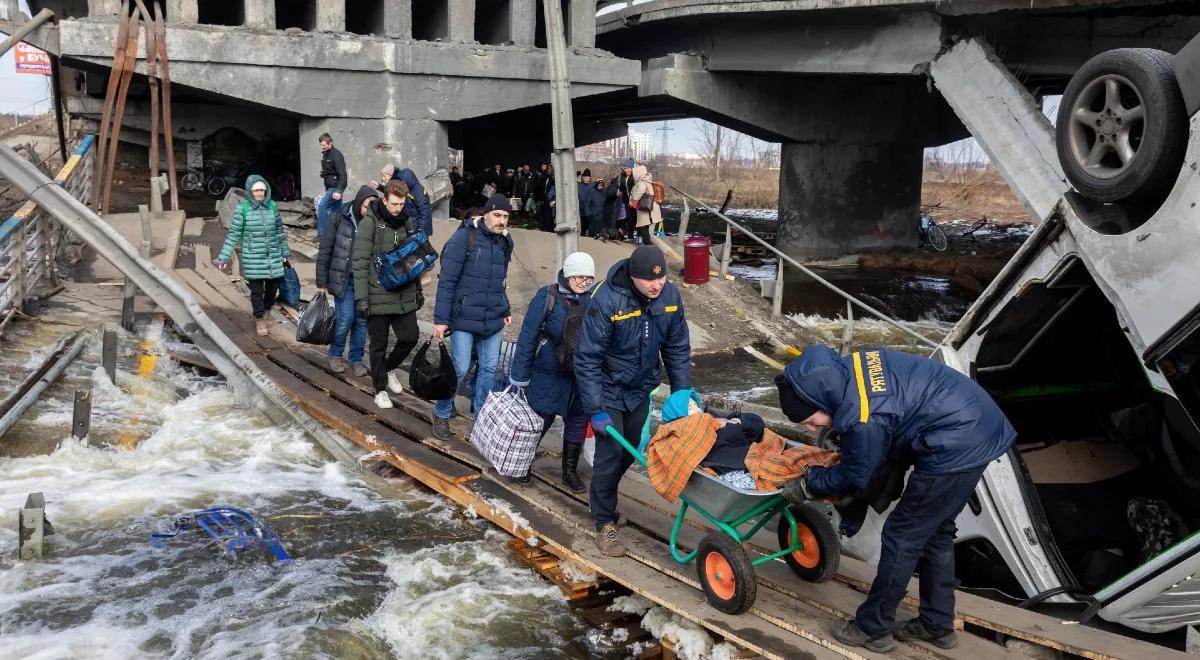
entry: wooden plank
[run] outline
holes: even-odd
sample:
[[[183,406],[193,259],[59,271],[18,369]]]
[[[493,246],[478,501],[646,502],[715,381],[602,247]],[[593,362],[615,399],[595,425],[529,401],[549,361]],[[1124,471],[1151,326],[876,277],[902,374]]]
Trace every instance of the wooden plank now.
[[[200,244],[195,246],[196,273],[209,284],[224,302],[225,313],[249,334],[253,337],[255,342],[265,350],[281,349],[284,345],[269,335],[260,337],[255,331],[248,296],[237,290],[229,280],[229,276],[212,264],[209,246]]]
[[[831,639],[825,628],[834,622],[835,618],[787,598],[769,589],[760,589],[755,605],[748,613],[732,617],[742,629],[770,630],[772,634],[788,634],[824,648],[824,655],[830,651],[847,657],[876,659],[893,658],[922,658],[927,656],[907,645],[899,645],[892,654],[876,654],[865,650],[846,647]],[[661,543],[646,536],[634,528],[626,528],[622,533],[622,540],[629,552],[618,570],[627,574],[629,567],[639,565],[660,574],[655,581],[666,579],[689,590],[669,607],[679,615],[701,624],[714,615],[725,616],[708,606],[699,587],[694,565],[681,566],[667,555]],[[573,550],[594,549],[599,552],[592,538],[590,515],[584,506],[537,481],[527,485],[514,485],[490,472],[485,472],[488,481],[520,497],[527,498],[529,505],[537,507],[586,540]],[[623,582],[621,573],[614,574],[605,572],[616,581]],[[643,583],[626,586],[641,593]],[[728,637],[728,633],[713,628],[717,634]],[[695,604],[680,608],[683,603]]]
[[[409,414],[427,423],[432,424],[433,419],[431,403],[419,398],[405,390],[404,394],[398,395],[388,393],[394,404]],[[327,371],[328,358],[323,354],[306,347],[294,346],[292,352],[311,364]],[[373,395],[373,389],[370,383],[369,376],[358,377],[348,370],[340,374],[334,374],[335,377],[369,395]]]
[[[536,507],[517,497],[498,483],[489,479],[480,479],[466,484],[467,489],[476,491],[485,502],[499,499],[538,530],[538,536],[554,554],[570,557],[591,571],[611,576],[617,582],[658,604],[730,641],[769,658],[816,658],[829,656],[831,650],[838,650],[848,658],[884,658],[888,656],[861,653],[836,646],[832,648],[817,643],[751,616],[727,615],[702,605],[695,590],[640,563],[626,558],[611,558],[602,554],[588,535],[563,526],[561,519],[553,517],[543,508]],[[543,535],[542,529],[551,530]]]
[[[177,278],[196,293],[205,312],[213,321],[235,344],[242,351],[250,355],[262,352],[262,347],[254,338],[253,323],[249,316],[234,312],[232,316],[226,314],[228,307],[224,305],[213,305],[211,300],[223,300],[208,283],[192,270],[176,270],[174,272]]]
[[[379,409],[375,404],[371,395],[352,386],[306,361],[296,354],[289,351],[271,351],[270,359],[306,381],[327,392],[336,399],[366,414],[374,417],[381,423],[402,435],[419,441],[433,433],[431,424],[410,414],[404,410],[395,408],[388,410]]]
[[[330,397],[324,392],[303,381],[261,355],[254,360],[257,366],[307,412],[315,418],[362,447],[371,451],[387,451],[393,458],[387,461],[403,471],[409,471],[403,466],[414,461],[439,479],[451,484],[457,484],[479,478],[478,472],[398,434],[340,402]]]
[[[204,226],[205,222],[203,218],[197,217],[186,218],[183,227],[183,236],[188,237],[198,237],[202,236]]]

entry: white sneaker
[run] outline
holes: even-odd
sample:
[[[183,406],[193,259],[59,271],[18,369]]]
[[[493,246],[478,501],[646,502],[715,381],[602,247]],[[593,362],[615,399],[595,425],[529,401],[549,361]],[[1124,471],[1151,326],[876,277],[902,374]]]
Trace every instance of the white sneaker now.
[[[378,392],[375,397],[375,403],[378,408],[383,409],[390,409],[394,407],[387,392]]]
[[[389,371],[387,377],[387,389],[396,394],[401,394],[403,391],[403,387],[399,375],[394,371]]]

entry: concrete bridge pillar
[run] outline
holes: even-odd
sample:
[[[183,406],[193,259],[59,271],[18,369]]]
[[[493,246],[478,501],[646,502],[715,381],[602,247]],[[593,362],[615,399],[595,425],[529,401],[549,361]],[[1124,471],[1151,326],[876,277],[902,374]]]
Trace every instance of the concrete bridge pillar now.
[[[536,23],[535,12],[541,11],[540,5],[537,0],[511,0],[510,11],[511,39],[515,45],[532,47],[535,41]]]
[[[346,28],[346,2],[342,0],[317,0],[315,30],[326,32],[344,32]]]
[[[245,26],[258,29],[273,30],[276,28],[276,9],[274,0],[245,0],[244,8]]]
[[[299,128],[302,194],[308,197],[320,196],[325,190],[319,176],[321,156],[317,140],[322,133],[329,133],[337,147],[345,157],[348,176],[348,195],[352,197],[359,187],[377,179],[381,166],[390,162],[399,167],[409,167],[420,177],[424,177],[439,167],[444,167],[448,152],[448,133],[444,124],[430,119],[388,119],[327,118],[301,120]]]
[[[448,0],[449,6],[449,40],[459,42],[475,42],[475,0]]]
[[[198,0],[167,0],[164,7],[167,17],[168,23],[183,24],[194,24],[198,22],[199,15]]]
[[[116,16],[120,14],[121,4],[120,0],[88,0],[88,17]]]
[[[923,147],[918,144],[899,142],[844,143],[840,140],[802,143],[783,143],[781,151],[779,206],[780,224],[778,246],[791,256],[803,260],[825,259],[847,254],[917,246],[922,174]]]
[[[412,9],[412,2],[386,2],[383,7],[383,21],[384,35],[391,38],[412,39],[412,20],[413,16]]]
[[[568,26],[567,31],[570,39],[569,45],[574,47],[591,48],[595,46],[596,36],[596,0],[570,0],[568,15],[563,17]]]

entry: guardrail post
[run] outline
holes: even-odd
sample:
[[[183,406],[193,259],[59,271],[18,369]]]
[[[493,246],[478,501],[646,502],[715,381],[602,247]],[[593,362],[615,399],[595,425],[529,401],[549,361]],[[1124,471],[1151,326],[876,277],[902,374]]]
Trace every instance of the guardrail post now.
[[[43,558],[44,537],[54,533],[45,516],[45,503],[44,496],[41,492],[28,495],[25,505],[18,511],[18,529],[19,533],[18,546],[18,558],[25,561]]]
[[[38,221],[42,235],[42,250],[44,251],[45,267],[48,278],[52,287],[57,287],[59,283],[52,233],[53,222],[48,214],[43,211],[39,211]]]
[[[116,328],[111,324],[105,324],[102,343],[102,365],[110,380],[115,384],[115,377],[118,340]]]
[[[92,391],[89,389],[75,390],[74,397],[73,417],[72,426],[72,436],[80,440],[85,440],[90,430],[91,396]]]
[[[776,277],[774,287],[772,294],[772,318],[779,318],[782,314],[782,309],[784,286],[784,263],[782,259],[778,260]]]
[[[123,300],[121,325],[126,330],[133,331],[134,327],[136,285],[127,277],[123,290]],[[150,257],[152,237],[152,230],[150,218],[150,211],[146,205],[139,205],[139,215],[142,237],[139,249],[139,255],[146,259]],[[152,205],[157,198],[158,215],[162,214],[162,207],[161,192],[155,192],[157,180],[151,178]]]
[[[681,244],[686,240],[688,227],[690,222],[690,209],[688,201],[685,197],[683,203],[683,210],[681,216],[678,233],[678,240]]]
[[[843,330],[841,354],[843,356],[849,355],[853,336],[853,326],[854,322],[853,307],[851,301],[846,301],[847,309],[847,315]]]
[[[724,242],[722,253],[720,269],[720,277],[722,280],[726,277],[732,256],[732,231],[730,226],[726,223]]]
[[[19,223],[11,250],[11,262],[13,266],[14,287],[13,300],[14,307],[19,310],[23,308],[27,294],[27,283],[26,270],[28,265],[26,251],[27,247],[26,218],[19,218]]]

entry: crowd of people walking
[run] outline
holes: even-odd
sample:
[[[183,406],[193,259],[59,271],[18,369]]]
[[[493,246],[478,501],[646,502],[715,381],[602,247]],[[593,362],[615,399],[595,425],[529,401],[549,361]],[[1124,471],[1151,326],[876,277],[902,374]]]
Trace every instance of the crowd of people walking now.
[[[590,168],[575,173],[576,191],[579,202],[580,228],[582,235],[612,240],[626,240],[640,244],[650,244],[650,233],[662,230],[662,188],[656,185],[647,167],[629,158],[620,163],[620,170],[609,180],[594,176]],[[509,199],[513,215],[530,220],[535,228],[549,232],[555,231],[560,187],[553,166],[542,162],[535,171],[527,162],[516,168],[504,168],[502,164],[496,163],[476,174],[470,172],[460,173],[457,167],[452,168],[451,179],[454,191],[451,203],[451,214],[464,219],[476,215],[491,195],[498,194]]]

